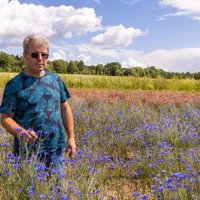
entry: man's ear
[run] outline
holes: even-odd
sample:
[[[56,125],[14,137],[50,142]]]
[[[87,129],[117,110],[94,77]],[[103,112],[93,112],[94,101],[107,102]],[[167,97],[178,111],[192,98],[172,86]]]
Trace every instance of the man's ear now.
[[[27,55],[26,53],[23,53],[23,58],[24,62]]]

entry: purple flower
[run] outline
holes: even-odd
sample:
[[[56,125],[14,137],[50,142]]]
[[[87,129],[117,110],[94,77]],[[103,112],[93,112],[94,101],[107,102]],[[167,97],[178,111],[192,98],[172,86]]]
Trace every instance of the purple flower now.
[[[113,163],[110,164],[111,170],[114,170],[115,166],[115,164]]]
[[[38,197],[40,197],[40,199],[46,199],[46,195],[44,194],[42,194]]]
[[[140,195],[140,192],[136,192],[132,194],[132,196],[137,197],[141,196]]]
[[[148,199],[148,195],[143,195],[142,198],[142,200],[144,200]]]

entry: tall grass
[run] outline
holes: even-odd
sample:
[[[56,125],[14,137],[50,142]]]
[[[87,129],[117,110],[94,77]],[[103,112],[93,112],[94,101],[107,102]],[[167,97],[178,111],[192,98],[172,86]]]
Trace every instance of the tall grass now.
[[[4,72],[0,72],[0,88],[3,88],[8,81],[16,75],[18,74],[16,73],[12,73]]]
[[[200,82],[199,80],[189,79],[181,79],[183,80],[176,79],[172,79],[156,78],[158,79],[146,78],[124,77],[99,76],[89,75],[77,75],[65,74],[61,74],[60,76],[69,88],[79,88],[79,89],[83,88],[108,89],[112,89],[135,90],[139,89],[144,90],[161,90],[186,91],[190,91],[194,92],[196,91],[200,91]],[[17,74],[11,73],[0,73],[0,88],[4,87],[6,82],[10,79]]]
[[[168,90],[189,91],[200,91],[200,81],[192,79],[169,79],[159,78],[155,79],[144,77],[146,78],[124,77],[119,77],[103,76],[81,75],[61,75],[62,78],[67,85],[71,88],[87,88],[108,89],[122,89],[135,90],[139,89],[144,90]]]

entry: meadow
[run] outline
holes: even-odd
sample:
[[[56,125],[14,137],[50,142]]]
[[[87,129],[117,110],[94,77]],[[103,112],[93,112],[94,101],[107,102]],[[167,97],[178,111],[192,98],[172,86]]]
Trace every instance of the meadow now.
[[[178,84],[170,89],[160,89],[152,88],[148,89],[136,88],[135,90],[125,87],[130,80],[134,82],[132,78],[116,77],[73,76],[61,77],[66,81],[72,97],[69,102],[73,110],[77,143],[77,154],[74,159],[70,159],[66,156],[65,164],[67,175],[66,179],[67,187],[66,191],[61,191],[57,182],[57,177],[53,171],[50,180],[43,163],[38,162],[37,157],[33,156],[29,159],[21,162],[17,162],[17,158],[12,155],[12,138],[1,128],[0,149],[0,199],[6,200],[47,199],[102,200],[142,200],[147,199],[178,200],[196,200],[200,199],[200,135],[199,127],[200,113],[200,106],[199,102],[200,96],[197,89],[198,82],[191,80],[168,80]],[[181,86],[179,90],[175,88],[181,85],[181,81],[185,82],[190,81],[187,87]],[[137,79],[137,85],[144,84],[144,79]],[[96,82],[97,79],[101,80],[102,85]],[[151,81],[161,81],[156,79]],[[121,82],[124,82],[124,88]]]
[[[61,77],[65,83],[68,87],[68,88],[87,89],[106,89],[129,90],[156,90],[163,91],[161,90],[167,91],[165,90],[176,91],[181,91],[200,92],[200,80],[190,79],[165,79],[160,77],[155,79],[146,77],[143,78],[119,76],[103,76],[89,75],[67,74],[60,74]],[[8,73],[0,72],[0,88],[4,87],[8,80],[15,76],[18,73]]]

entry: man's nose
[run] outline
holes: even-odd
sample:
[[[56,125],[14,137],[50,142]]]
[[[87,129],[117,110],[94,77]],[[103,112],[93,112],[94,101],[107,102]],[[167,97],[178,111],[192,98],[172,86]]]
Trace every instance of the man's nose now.
[[[38,55],[37,59],[40,60],[44,59],[42,58],[42,54],[38,54]]]

